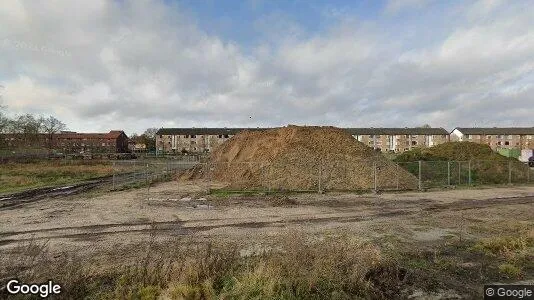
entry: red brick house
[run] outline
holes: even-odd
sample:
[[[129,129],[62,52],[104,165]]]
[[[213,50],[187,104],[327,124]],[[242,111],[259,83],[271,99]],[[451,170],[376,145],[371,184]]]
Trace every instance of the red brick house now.
[[[34,148],[53,149],[63,152],[70,153],[90,152],[91,153],[124,153],[129,152],[128,147],[128,138],[124,132],[120,130],[113,130],[107,133],[81,133],[66,131],[56,134],[35,134],[31,135],[15,134],[0,134],[0,148],[9,149]]]

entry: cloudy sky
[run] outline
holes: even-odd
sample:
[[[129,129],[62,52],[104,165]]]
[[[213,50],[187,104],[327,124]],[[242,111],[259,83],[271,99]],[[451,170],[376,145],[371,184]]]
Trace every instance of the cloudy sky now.
[[[53,115],[66,123],[71,130],[95,132],[123,128],[127,133],[142,132],[146,127],[279,126],[290,124],[327,125],[357,127],[402,127],[426,124],[451,129],[456,126],[534,126],[534,12],[532,1],[481,0],[477,1],[399,0],[380,1],[252,0],[244,1],[190,0],[177,1],[165,0],[9,0],[0,5],[0,99],[12,115],[26,113]]]

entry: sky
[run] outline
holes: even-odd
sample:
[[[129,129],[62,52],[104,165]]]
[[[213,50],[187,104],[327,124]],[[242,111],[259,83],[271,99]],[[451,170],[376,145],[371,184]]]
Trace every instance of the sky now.
[[[427,124],[451,130],[455,127],[534,126],[534,12],[531,1],[480,0],[476,1],[403,0],[363,1],[275,0],[136,0],[10,0],[0,5],[0,102],[12,116],[25,113],[54,116],[66,123],[68,129],[81,132],[104,132],[121,128],[128,134],[141,132],[150,127],[263,127],[296,125],[329,125],[343,127],[409,127]]]

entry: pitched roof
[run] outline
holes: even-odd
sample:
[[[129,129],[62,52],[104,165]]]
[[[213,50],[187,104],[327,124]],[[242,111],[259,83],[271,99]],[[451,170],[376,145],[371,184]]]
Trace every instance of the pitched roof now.
[[[448,131],[442,128],[343,128],[353,135],[410,135],[449,135]],[[222,135],[227,134],[234,135],[244,130],[265,130],[271,128],[162,128],[157,131],[156,135]]]
[[[481,128],[462,128],[458,127],[454,129],[457,130],[464,134],[475,135],[534,135],[534,127],[503,127]]]
[[[56,135],[57,138],[62,139],[66,138],[67,139],[117,139],[122,133],[123,135],[123,131],[111,131],[108,133],[86,133],[68,132],[64,132]]]
[[[352,135],[448,135],[449,133],[448,131],[442,128],[430,128],[420,127],[410,128],[404,127],[406,128],[344,128]]]
[[[155,133],[158,135],[234,135],[242,131],[247,130],[255,131],[269,129],[267,128],[161,128]]]

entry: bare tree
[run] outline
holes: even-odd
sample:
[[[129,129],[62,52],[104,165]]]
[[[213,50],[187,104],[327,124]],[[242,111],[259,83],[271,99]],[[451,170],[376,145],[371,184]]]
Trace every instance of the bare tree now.
[[[64,123],[52,116],[50,116],[46,118],[42,117],[39,118],[40,124],[40,132],[45,133],[47,136],[47,141],[48,149],[50,150],[53,148],[54,144],[53,139],[54,141],[54,134],[60,133],[61,131],[66,129],[66,125]]]
[[[151,151],[155,150],[156,146],[156,133],[158,130],[158,128],[149,128],[145,130],[145,132],[140,136],[142,137],[147,148],[147,150]]]
[[[9,133],[21,134],[22,138],[23,146],[28,148],[38,140],[39,136],[38,136],[41,125],[41,120],[37,118],[30,114],[26,114],[22,115],[19,115],[9,122],[8,129]]]
[[[148,128],[148,130],[147,128],[143,134],[148,138],[151,139],[155,139],[156,135],[156,133],[158,130],[158,128]]]
[[[5,114],[4,111],[6,107],[1,105],[0,106],[0,134],[2,133],[6,133],[10,120]]]

